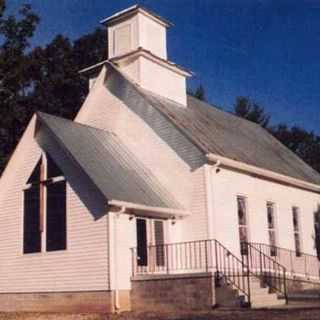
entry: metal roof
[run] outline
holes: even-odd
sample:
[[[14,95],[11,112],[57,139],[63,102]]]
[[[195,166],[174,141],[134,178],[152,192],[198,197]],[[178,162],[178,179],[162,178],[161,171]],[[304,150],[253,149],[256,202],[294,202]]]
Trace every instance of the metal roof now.
[[[135,87],[150,103],[164,114],[191,140],[206,154],[211,153],[235,160],[308,182],[319,185],[320,183],[320,174],[313,169],[290,150],[282,144],[267,131],[259,125],[231,114],[197,99],[191,96],[188,96],[186,107],[135,86]]]
[[[173,26],[173,23],[172,23],[166,19],[146,8],[140,5],[136,4],[135,5],[120,11],[108,17],[101,20],[100,23],[103,24],[109,24],[113,21],[125,16],[136,13],[140,10],[140,12],[143,12],[151,16],[163,24],[167,27]]]
[[[159,207],[175,209],[180,209],[181,207],[167,191],[163,188],[159,182],[154,176],[151,171],[144,167],[138,159],[125,146],[115,134],[44,113],[37,113],[37,120],[48,129],[52,136],[71,158],[77,162],[80,167],[108,200],[115,200],[134,203],[154,207]]]

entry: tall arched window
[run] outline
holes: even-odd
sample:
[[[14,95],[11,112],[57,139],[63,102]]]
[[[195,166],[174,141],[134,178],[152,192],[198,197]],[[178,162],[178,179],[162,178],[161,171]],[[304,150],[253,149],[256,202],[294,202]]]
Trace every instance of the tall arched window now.
[[[66,182],[62,172],[49,155],[43,155],[37,164],[29,178],[24,193],[24,242],[23,249],[24,253],[32,253],[44,251],[43,248],[47,251],[66,250],[67,231],[66,218]],[[46,240],[44,245],[44,238]]]

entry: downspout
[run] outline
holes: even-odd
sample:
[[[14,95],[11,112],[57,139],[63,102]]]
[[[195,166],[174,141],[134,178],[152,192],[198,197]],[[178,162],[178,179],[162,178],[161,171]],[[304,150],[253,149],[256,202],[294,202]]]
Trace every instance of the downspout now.
[[[118,280],[118,265],[117,246],[117,220],[121,214],[125,213],[126,209],[123,205],[119,211],[115,213],[114,217],[114,221],[113,246],[114,266],[114,277],[115,277],[114,281],[115,299],[114,303],[115,307],[115,312],[118,313],[120,312],[120,301],[119,297]]]
[[[213,165],[205,165],[205,180],[206,190],[207,216],[208,220],[207,229],[208,239],[212,239],[215,238],[214,233],[213,227],[214,225],[214,203],[213,199],[214,197],[212,183],[213,185],[213,176],[212,172],[220,170],[219,167],[221,163],[222,162],[218,161]]]

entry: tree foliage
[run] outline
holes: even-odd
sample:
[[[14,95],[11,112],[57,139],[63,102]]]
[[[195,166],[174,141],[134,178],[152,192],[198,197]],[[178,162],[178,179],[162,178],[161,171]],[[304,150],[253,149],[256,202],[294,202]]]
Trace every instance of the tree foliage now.
[[[190,89],[188,90],[188,94],[189,94],[200,100],[205,101],[207,101],[205,90],[202,84],[200,84],[194,91]]]
[[[269,125],[270,117],[267,113],[266,115],[264,108],[256,103],[251,101],[249,98],[245,97],[236,97],[236,102],[234,106],[234,113],[238,116],[259,124],[263,127],[265,128]]]
[[[57,35],[50,43],[43,47],[37,47],[30,50],[30,41],[39,22],[39,18],[33,13],[31,7],[27,5],[21,7],[17,15],[6,15],[4,0],[0,0],[0,173],[4,167],[6,162],[20,138],[34,112],[42,111],[69,118],[73,118],[86,97],[87,91],[87,80],[80,76],[79,70],[107,58],[107,45],[106,32],[101,29],[97,29],[92,33],[73,41],[61,35]],[[285,124],[269,127],[270,117],[263,108],[246,97],[237,97],[234,107],[234,113],[241,117],[257,123],[268,130],[284,144],[309,164],[320,172],[320,137],[299,127],[289,127]],[[189,92],[200,100],[207,100],[204,86],[200,85],[195,91]]]
[[[87,80],[80,76],[79,70],[89,65],[99,62],[107,56],[106,33],[101,29],[97,29],[92,33],[81,37],[73,42],[61,35],[57,35],[47,46],[30,49],[30,41],[39,22],[39,18],[33,13],[29,5],[22,6],[17,15],[5,15],[5,0],[0,0],[0,173],[21,136],[34,112],[42,111],[69,118],[73,118],[87,95]]]
[[[285,124],[281,124],[269,129],[271,133],[280,141],[291,150],[312,167],[320,173],[320,137],[313,132],[309,132],[304,129],[297,126],[289,127]]]
[[[285,124],[281,124],[271,127],[269,126],[270,120],[270,116],[266,113],[264,108],[260,106],[246,97],[237,97],[234,107],[234,113],[238,116],[259,124],[266,129],[273,135],[283,144],[296,154],[307,163],[320,173],[320,137],[313,132],[309,132],[304,129],[297,126],[290,127]]]
[[[39,19],[32,11],[29,5],[22,6],[17,17],[12,15],[5,16],[5,2],[0,0],[0,72],[0,164],[0,168],[2,168],[17,142],[18,138],[21,134],[25,127],[27,113],[26,112],[26,102],[30,89],[31,78],[27,71],[28,69],[28,58],[25,52],[30,45],[30,39],[33,35]]]

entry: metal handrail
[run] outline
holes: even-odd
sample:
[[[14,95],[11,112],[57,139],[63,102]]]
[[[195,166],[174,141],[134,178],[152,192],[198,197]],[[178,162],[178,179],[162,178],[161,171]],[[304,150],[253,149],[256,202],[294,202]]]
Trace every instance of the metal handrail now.
[[[286,303],[288,303],[288,299],[286,278],[287,271],[285,267],[270,256],[265,254],[264,252],[256,248],[255,244],[245,242],[241,244],[245,247],[245,249],[246,255],[248,258],[248,264],[252,273],[259,277],[262,277],[262,280],[266,282],[271,290],[275,291],[284,295]]]
[[[186,272],[190,273],[195,272],[214,272],[217,284],[222,280],[236,288],[244,296],[246,304],[250,305],[251,301],[251,297],[250,278],[256,275],[250,271],[248,258],[244,257],[240,258],[235,255],[228,249],[218,241],[214,239],[206,240],[191,241],[176,243],[152,245],[147,247],[145,252],[142,252],[142,257],[138,257],[137,248],[132,248],[133,275],[154,274],[164,274]]]
[[[255,247],[282,265],[286,267],[287,270],[291,275],[302,276],[306,278],[313,278],[319,280],[320,278],[320,262],[318,256],[301,252],[297,255],[296,251],[276,246],[272,246],[267,244],[261,243],[250,243]]]

